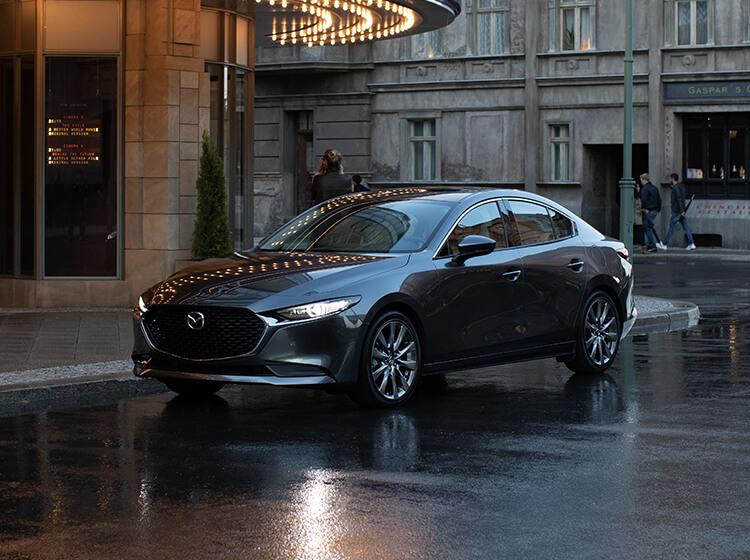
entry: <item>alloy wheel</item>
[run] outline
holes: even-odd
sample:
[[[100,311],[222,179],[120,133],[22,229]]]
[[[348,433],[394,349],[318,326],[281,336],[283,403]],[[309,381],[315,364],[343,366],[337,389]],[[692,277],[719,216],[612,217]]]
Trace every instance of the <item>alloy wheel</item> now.
[[[593,300],[588,307],[585,319],[585,347],[589,360],[598,367],[605,367],[612,361],[616,353],[620,335],[620,330],[616,312],[608,298],[600,296]]]
[[[384,322],[379,328],[372,340],[370,352],[370,366],[369,371],[373,386],[384,399],[391,401],[397,401],[402,398],[408,393],[416,378],[419,358],[416,336],[411,327],[400,319],[395,318]]]

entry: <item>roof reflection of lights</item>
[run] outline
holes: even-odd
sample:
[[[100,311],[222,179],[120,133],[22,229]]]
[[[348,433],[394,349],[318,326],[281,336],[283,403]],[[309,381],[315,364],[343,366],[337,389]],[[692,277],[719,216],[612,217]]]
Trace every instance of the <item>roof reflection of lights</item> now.
[[[371,0],[281,0],[281,9],[276,8],[277,0],[256,0],[257,3],[267,2],[274,14],[271,33],[266,35],[281,45],[300,42],[308,46],[321,45],[328,42],[333,45],[368,41],[374,37],[381,38],[392,37],[406,33],[420,23],[421,17],[412,9],[401,4],[380,0],[375,3]]]

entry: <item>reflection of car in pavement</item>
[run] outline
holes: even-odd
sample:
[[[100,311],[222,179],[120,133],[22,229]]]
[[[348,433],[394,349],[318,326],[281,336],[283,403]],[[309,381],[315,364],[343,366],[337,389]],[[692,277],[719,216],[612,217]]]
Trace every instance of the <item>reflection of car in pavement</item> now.
[[[141,295],[135,310],[135,375],[159,378],[175,391],[186,394],[213,393],[226,382],[303,386],[345,390],[363,404],[386,406],[402,404],[412,396],[420,376],[474,366],[555,356],[576,372],[597,373],[606,370],[614,360],[621,340],[635,320],[632,292],[632,270],[624,244],[603,235],[564,208],[540,196],[513,190],[440,190],[413,188],[350,194],[324,202],[292,220],[253,249],[223,260],[206,261],[178,272]]]

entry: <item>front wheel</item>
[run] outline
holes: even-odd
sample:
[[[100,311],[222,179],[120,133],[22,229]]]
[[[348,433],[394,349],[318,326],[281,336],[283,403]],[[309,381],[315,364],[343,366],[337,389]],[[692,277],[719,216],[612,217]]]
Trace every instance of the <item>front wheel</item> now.
[[[417,331],[409,319],[402,312],[390,311],[378,318],[368,332],[364,344],[357,386],[352,396],[356,402],[368,406],[391,407],[402,405],[410,399],[416,389],[421,371],[421,347]]]
[[[616,356],[619,346],[621,334],[621,325],[617,308],[611,297],[606,293],[597,291],[590,295],[586,301],[578,328],[574,359],[566,362],[567,367],[577,373],[600,373],[609,368]]]

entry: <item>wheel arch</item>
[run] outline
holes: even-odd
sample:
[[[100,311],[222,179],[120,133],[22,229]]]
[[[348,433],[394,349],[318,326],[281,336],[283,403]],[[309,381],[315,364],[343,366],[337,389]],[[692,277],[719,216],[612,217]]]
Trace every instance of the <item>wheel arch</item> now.
[[[588,284],[582,300],[582,305],[595,291],[600,291],[605,293],[611,297],[616,306],[620,327],[622,327],[627,317],[627,311],[625,308],[625,302],[622,301],[620,295],[622,290],[616,282],[610,276],[604,275],[600,275],[591,279]],[[576,326],[578,326],[578,322],[582,320],[582,313],[579,313],[577,320]]]
[[[417,331],[420,339],[422,351],[422,360],[424,364],[424,348],[425,330],[423,322],[417,310],[418,304],[406,296],[399,294],[393,294],[383,298],[372,306],[363,323],[363,327],[360,332],[357,342],[357,364],[361,363],[362,352],[365,339],[373,322],[384,313],[391,311],[398,311],[405,315],[411,322]]]

